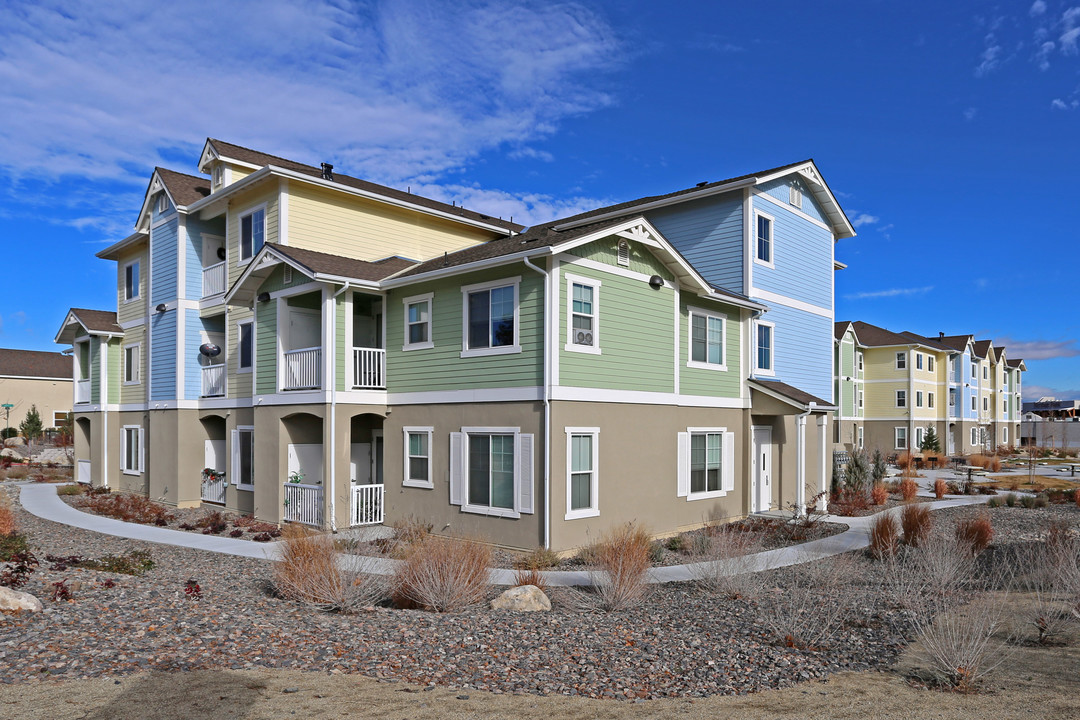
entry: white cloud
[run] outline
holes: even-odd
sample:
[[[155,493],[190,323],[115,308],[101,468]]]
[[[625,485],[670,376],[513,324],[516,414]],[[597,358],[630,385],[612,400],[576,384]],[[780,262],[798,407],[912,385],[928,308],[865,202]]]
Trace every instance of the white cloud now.
[[[1036,401],[1044,397],[1051,397],[1062,400],[1080,399],[1080,390],[1065,390],[1042,385],[1024,384],[1022,387],[1022,399],[1026,401]]]
[[[988,33],[984,39],[985,47],[983,51],[980,55],[980,62],[975,71],[976,77],[983,77],[998,67],[1002,50],[1002,46],[997,43],[994,33]]]
[[[1046,3],[1042,0],[1035,0],[1029,10],[1030,15],[1034,17],[1040,16],[1045,13],[1047,8]]]
[[[1064,101],[1059,98],[1055,98],[1051,103],[1051,107],[1054,109],[1066,110],[1070,108]]]
[[[1080,348],[1075,340],[1063,340],[1059,341],[1045,340],[1016,340],[1008,336],[1004,336],[993,340],[995,346],[1005,346],[1008,358],[1021,358],[1027,361],[1080,356]]]
[[[555,158],[550,152],[538,150],[534,148],[526,146],[513,150],[506,156],[511,159],[531,159],[540,160],[546,162],[553,162]]]
[[[1074,55],[1078,53],[1077,43],[1080,36],[1080,7],[1071,7],[1063,13],[1061,24],[1063,29],[1059,39],[1060,48],[1062,53],[1066,55]]]
[[[934,286],[924,286],[926,287],[906,288],[895,288],[886,290],[862,292],[845,295],[845,299],[852,300],[887,298],[908,296],[924,294],[934,289]]]
[[[879,222],[880,218],[869,214],[857,211],[852,211],[851,222],[854,228],[859,228],[866,225],[872,225]]]
[[[582,5],[466,0],[448,5],[434,0],[387,0],[354,6],[323,0],[303,4],[200,0],[178,4],[138,2],[73,5],[62,0],[43,0],[32,5],[0,4],[0,103],[6,110],[0,128],[0,176],[16,184],[67,177],[122,183],[141,195],[151,164],[169,164],[169,157],[193,156],[210,135],[310,163],[333,162],[342,172],[394,185],[417,178],[433,180],[462,167],[482,152],[503,146],[521,147],[552,134],[563,120],[613,103],[599,81],[626,56],[622,45],[604,18]]]
[[[970,107],[964,110],[963,115],[966,121],[972,121],[977,115],[978,109],[974,107]]]
[[[517,194],[467,185],[438,183],[413,186],[414,191],[431,198],[445,202],[453,201],[470,208],[483,208],[486,213],[526,225],[535,224],[573,215],[617,202],[613,199],[599,199],[584,197],[560,199],[545,194],[533,193]]]
[[[1035,55],[1035,59],[1041,71],[1046,71],[1050,66],[1049,59],[1057,45],[1052,41],[1046,41],[1041,43]]]

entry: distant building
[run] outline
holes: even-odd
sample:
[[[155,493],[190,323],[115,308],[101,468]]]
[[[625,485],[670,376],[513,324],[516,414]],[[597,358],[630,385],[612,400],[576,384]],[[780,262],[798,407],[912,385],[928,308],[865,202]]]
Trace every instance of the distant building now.
[[[1042,397],[1037,402],[1023,402],[1023,409],[1025,413],[1029,412],[1044,418],[1074,418],[1080,416],[1080,400],[1059,400],[1053,397]]]
[[[59,427],[71,414],[73,406],[73,393],[72,358],[61,353],[12,349],[0,349],[0,403],[13,405],[8,413],[0,407],[0,425],[8,421],[12,427],[19,427],[32,405],[36,405],[44,428]]]

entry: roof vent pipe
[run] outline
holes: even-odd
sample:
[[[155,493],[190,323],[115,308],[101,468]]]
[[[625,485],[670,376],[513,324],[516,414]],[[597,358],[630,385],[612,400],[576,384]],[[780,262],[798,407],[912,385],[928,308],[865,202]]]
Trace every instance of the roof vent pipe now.
[[[939,340],[943,340],[944,336],[944,332],[940,331],[939,332]]]
[[[333,171],[333,165],[328,163],[323,162],[321,165],[322,170],[321,174],[321,178],[327,180],[334,181]]]

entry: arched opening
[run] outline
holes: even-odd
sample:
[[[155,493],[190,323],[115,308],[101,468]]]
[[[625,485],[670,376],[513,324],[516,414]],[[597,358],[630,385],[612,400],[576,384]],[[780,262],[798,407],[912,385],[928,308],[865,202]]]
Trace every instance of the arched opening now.
[[[227,476],[228,460],[226,450],[226,422],[223,416],[211,415],[199,419],[204,432],[204,455],[201,482],[201,501],[224,505],[226,499]]]
[[[287,442],[287,462],[285,483],[284,513],[285,519],[319,527],[323,526],[325,515],[323,425],[323,419],[310,413],[297,413],[281,419]]]

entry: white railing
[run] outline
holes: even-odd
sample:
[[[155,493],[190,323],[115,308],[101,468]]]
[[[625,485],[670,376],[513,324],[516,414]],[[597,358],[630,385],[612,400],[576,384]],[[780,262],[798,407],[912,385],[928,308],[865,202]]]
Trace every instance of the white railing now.
[[[322,528],[324,514],[323,491],[322,486],[287,482],[284,485],[284,517],[286,521],[292,521]]]
[[[77,472],[76,479],[78,483],[90,485],[91,481],[91,460],[77,460]]]
[[[201,497],[202,501],[225,504],[227,482],[225,478],[220,476],[214,479],[203,479],[201,489]]]
[[[203,288],[203,297],[207,297],[219,294],[224,293],[226,282],[226,263],[223,261],[216,264],[203,268],[202,284]]]
[[[385,389],[385,350],[378,348],[354,348],[353,361],[353,387],[361,389]]]
[[[351,526],[381,524],[384,520],[384,503],[385,493],[383,484],[371,484],[367,485],[353,485],[351,495]]]
[[[217,364],[202,367],[202,397],[221,397],[225,395],[226,368],[226,364]]]
[[[75,403],[86,403],[90,402],[91,388],[91,381],[88,379],[81,379],[76,382],[76,386]]]
[[[321,387],[321,348],[316,347],[288,351],[283,354],[283,369],[282,390],[317,389]]]

